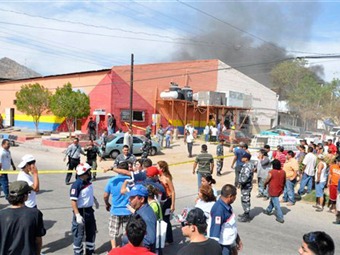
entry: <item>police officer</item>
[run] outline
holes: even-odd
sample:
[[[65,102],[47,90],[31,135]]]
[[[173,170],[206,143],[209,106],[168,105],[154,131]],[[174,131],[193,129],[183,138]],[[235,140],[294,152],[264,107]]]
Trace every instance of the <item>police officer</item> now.
[[[68,157],[68,161],[67,166],[68,164],[68,170],[74,170],[80,162],[80,156],[81,154],[85,155],[85,153],[79,144],[79,139],[74,137],[73,144],[69,145],[67,149],[65,154],[64,161],[66,160],[66,157]],[[66,185],[68,185],[70,184],[70,180],[72,176],[72,173],[67,173],[65,180]]]
[[[143,153],[142,154],[141,158],[144,159],[148,157],[149,155],[150,149],[152,148],[152,144],[151,137],[150,135],[146,135],[146,138],[141,149]]]
[[[100,156],[100,152],[98,147],[94,144],[93,139],[92,141],[91,139],[89,144],[84,150],[86,153],[86,163],[90,165],[92,170],[97,170],[97,155]],[[94,172],[93,175],[93,181],[97,180],[96,179],[96,172]],[[101,157],[100,160],[101,162]]]
[[[217,176],[221,176],[221,170],[222,172],[224,157],[223,159],[224,153],[224,139],[220,139],[220,143],[217,145],[216,150],[216,155],[222,158],[217,158],[216,162],[217,170]]]
[[[83,239],[85,234],[86,250],[86,255],[93,255],[95,248],[96,224],[94,215],[94,211],[92,207],[94,203],[97,209],[100,207],[93,193],[93,187],[91,181],[91,166],[86,163],[80,163],[76,168],[76,172],[78,176],[77,180],[73,183],[70,190],[70,194],[71,204],[73,211],[72,229],[73,239],[73,243],[74,255],[80,255],[84,254],[83,247]]]
[[[254,166],[250,161],[251,156],[249,153],[245,153],[242,157],[243,166],[242,166],[239,177],[239,182],[241,190],[241,202],[244,212],[243,214],[239,215],[239,219],[237,219],[241,222],[249,222],[251,219],[249,214],[250,212],[250,199],[251,195]]]

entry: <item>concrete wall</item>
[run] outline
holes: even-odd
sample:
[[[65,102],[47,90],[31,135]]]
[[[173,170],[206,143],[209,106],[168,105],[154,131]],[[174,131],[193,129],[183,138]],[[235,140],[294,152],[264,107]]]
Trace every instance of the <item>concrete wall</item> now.
[[[275,123],[277,116],[277,107],[278,101],[275,92],[240,72],[232,68],[223,62],[219,61],[218,68],[223,70],[219,70],[218,73],[217,88],[216,90],[221,92],[234,91],[252,95],[252,109],[250,112],[250,119],[253,120],[257,119],[257,121],[251,121],[251,133],[257,133],[263,130],[270,128],[273,121],[273,119]]]

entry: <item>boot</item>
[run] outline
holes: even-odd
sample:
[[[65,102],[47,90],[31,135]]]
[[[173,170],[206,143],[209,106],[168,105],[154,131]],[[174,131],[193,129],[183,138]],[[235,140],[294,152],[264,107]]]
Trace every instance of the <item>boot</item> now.
[[[250,215],[249,217],[249,213],[244,213],[244,216],[239,218],[238,221],[241,222],[250,222],[251,220]]]

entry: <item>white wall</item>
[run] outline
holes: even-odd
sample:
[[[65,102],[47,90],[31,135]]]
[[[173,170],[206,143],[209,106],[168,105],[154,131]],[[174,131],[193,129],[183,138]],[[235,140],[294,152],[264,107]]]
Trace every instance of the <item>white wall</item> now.
[[[269,128],[271,123],[271,118],[276,120],[277,116],[277,112],[278,100],[275,92],[269,89],[263,85],[240,72],[234,69],[229,69],[231,67],[226,64],[220,61],[218,67],[219,68],[217,82],[217,91],[226,92],[230,90],[243,93],[252,95],[253,98],[252,103],[252,109],[250,113],[251,118],[256,116],[257,120],[257,123],[252,123],[257,129],[260,128],[261,130]],[[253,130],[253,132],[260,131],[258,130]],[[222,71],[224,68],[228,68]]]

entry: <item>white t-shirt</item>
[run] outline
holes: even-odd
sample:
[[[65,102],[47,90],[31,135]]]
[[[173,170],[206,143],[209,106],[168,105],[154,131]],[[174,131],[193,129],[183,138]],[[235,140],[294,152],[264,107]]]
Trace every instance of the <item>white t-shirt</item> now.
[[[325,162],[321,162],[323,165],[323,169],[322,167],[320,178],[320,182],[322,183],[327,181],[326,171],[327,167],[327,164]],[[317,178],[318,175],[316,174],[316,176],[315,180],[316,182],[318,181]],[[318,165],[316,168],[316,173],[317,173],[318,169]]]
[[[20,171],[17,178],[18,181],[26,181],[30,187],[31,186],[33,185],[33,178],[30,174],[26,174],[24,171]],[[36,192],[32,190],[28,197],[27,201],[25,203],[26,206],[30,208],[32,208],[36,206]]]
[[[210,230],[211,222],[211,218],[210,213],[212,208],[215,203],[215,201],[207,202],[205,202],[200,199],[199,199],[196,204],[195,207],[198,208],[202,209],[202,210],[207,218],[207,230]],[[209,232],[211,231],[207,231],[207,237],[209,237]]]
[[[9,150],[6,150],[3,148],[0,149],[1,151],[0,150],[1,160],[1,165],[2,165],[1,169],[4,170],[10,170],[11,166],[11,154]]]
[[[317,158],[313,153],[309,152],[310,153],[307,153],[302,162],[306,167],[304,171],[307,175],[312,176],[316,175],[315,174],[315,170]]]
[[[215,127],[214,126],[211,130],[211,135],[213,136],[217,136],[218,129]]]

